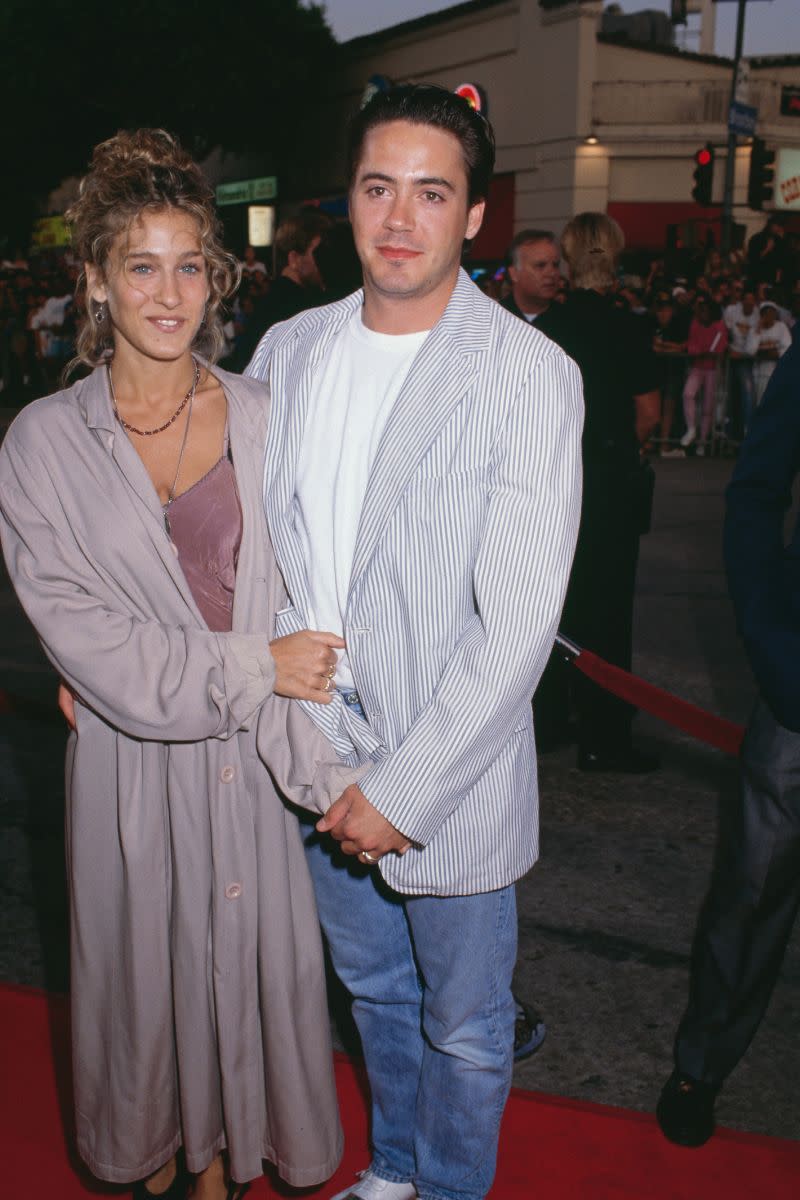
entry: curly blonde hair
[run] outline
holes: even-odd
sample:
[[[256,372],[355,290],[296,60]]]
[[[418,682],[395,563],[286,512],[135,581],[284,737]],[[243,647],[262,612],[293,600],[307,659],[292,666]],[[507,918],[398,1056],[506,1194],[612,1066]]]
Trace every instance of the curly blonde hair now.
[[[111,248],[117,236],[127,230],[143,212],[171,209],[188,214],[196,220],[210,293],[204,318],[192,348],[212,362],[218,358],[224,346],[220,304],[235,291],[241,274],[237,260],[222,247],[220,223],[216,214],[213,191],[201,171],[174,136],[161,129],[141,129],[134,132],[121,131],[94,149],[89,172],[80,184],[78,197],[65,214],[71,229],[72,247],[84,265],[78,280],[76,295],[86,297],[86,313],[79,329],[75,365],[80,362],[92,368],[107,360],[113,349],[113,331],[106,307],[93,306],[88,296],[85,264],[91,264],[104,273]]]

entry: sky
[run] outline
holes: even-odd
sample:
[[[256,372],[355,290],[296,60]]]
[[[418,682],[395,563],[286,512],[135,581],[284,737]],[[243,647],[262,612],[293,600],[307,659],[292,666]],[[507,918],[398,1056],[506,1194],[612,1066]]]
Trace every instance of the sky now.
[[[453,6],[456,0],[324,0],[328,22],[339,41],[343,41],[417,17]],[[800,54],[800,0],[748,0],[746,12],[744,51],[745,55],[774,54]],[[733,58],[738,4],[733,0],[719,0],[717,17],[716,53]],[[669,0],[617,0],[625,12],[634,12],[649,8],[668,12],[670,7]],[[686,47],[693,50],[697,45],[690,40]]]

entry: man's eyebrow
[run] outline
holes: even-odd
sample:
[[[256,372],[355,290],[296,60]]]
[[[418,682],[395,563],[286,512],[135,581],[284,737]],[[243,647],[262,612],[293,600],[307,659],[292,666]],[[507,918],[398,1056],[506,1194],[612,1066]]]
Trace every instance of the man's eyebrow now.
[[[434,176],[430,177],[419,177],[414,180],[415,186],[435,186],[442,187],[454,193],[456,190],[454,186],[450,181],[443,177]],[[367,171],[359,177],[359,183],[374,182],[380,182],[392,184],[397,182],[396,178],[384,173],[376,171]]]
[[[419,185],[428,186],[436,186],[445,188],[454,193],[456,189],[450,181],[443,177],[421,177],[414,181]]]

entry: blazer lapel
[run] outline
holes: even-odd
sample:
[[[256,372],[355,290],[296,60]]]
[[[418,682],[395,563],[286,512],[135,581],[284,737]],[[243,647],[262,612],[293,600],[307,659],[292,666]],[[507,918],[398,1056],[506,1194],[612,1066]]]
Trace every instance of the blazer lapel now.
[[[298,461],[307,418],[315,369],[323,358],[332,339],[364,300],[360,291],[340,302],[323,309],[312,310],[297,322],[292,335],[282,341],[271,356],[268,381],[271,389],[270,414],[264,470],[264,493],[266,514],[275,554],[293,605],[306,618],[308,613],[308,584],[304,559],[295,524],[295,490]]]
[[[495,304],[483,296],[462,270],[446,311],[421,348],[389,417],[378,447],[364,499],[355,548],[350,584],[351,590],[365,568],[392,514],[429,447],[482,368],[490,339],[490,312],[482,312],[482,302],[491,309]]]

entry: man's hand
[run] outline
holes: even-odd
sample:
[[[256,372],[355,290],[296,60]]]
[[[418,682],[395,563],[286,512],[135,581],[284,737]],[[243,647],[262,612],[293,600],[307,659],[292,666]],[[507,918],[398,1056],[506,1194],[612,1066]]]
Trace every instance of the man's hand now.
[[[358,786],[352,783],[340,796],[317,823],[316,828],[319,832],[328,832],[339,842],[344,853],[351,855],[367,854],[376,861],[383,855],[390,852],[403,853],[413,844],[373,807]]]

